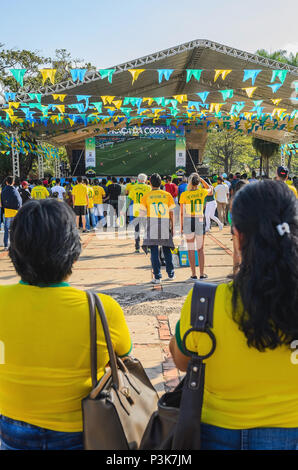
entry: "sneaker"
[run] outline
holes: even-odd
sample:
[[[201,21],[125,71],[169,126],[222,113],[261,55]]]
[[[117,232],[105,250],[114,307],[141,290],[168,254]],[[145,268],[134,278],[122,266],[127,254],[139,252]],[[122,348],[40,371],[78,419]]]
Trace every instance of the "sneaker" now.
[[[4,247],[4,251],[8,251],[10,249],[8,247]]]
[[[219,224],[219,229],[220,231],[223,230],[224,225],[222,223],[220,226]]]
[[[198,279],[197,276],[191,276],[189,279],[194,281]]]
[[[208,275],[206,274],[204,274],[200,276],[200,279],[204,279],[208,278]]]
[[[156,284],[161,284],[161,279],[152,278],[151,283]]]
[[[140,249],[138,248],[136,248],[135,251],[135,253],[140,253]]]
[[[82,233],[87,233],[87,231],[88,230],[84,229],[83,228]]]
[[[174,273],[171,277],[169,275],[168,278],[165,280],[170,281],[171,281],[175,279],[176,277]]]

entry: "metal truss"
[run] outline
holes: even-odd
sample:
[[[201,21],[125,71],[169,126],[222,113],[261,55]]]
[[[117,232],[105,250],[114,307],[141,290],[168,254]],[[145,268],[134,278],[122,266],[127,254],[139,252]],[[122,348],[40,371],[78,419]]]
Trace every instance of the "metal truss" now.
[[[60,158],[55,158],[54,161],[54,166],[55,178],[61,178],[61,168],[60,164],[61,166]]]
[[[172,57],[178,54],[198,48],[205,49],[209,49],[229,56],[262,66],[280,70],[286,70],[297,76],[298,76],[298,67],[276,61],[260,56],[223,45],[211,41],[199,39],[186,43],[152,54],[121,64],[110,68],[115,68],[115,74],[121,73],[130,69],[144,66],[166,58]],[[34,91],[36,93],[42,93],[45,95],[54,94],[58,94],[70,89],[75,88],[79,85],[96,81],[101,79],[100,73],[97,71],[91,71],[86,73],[83,82],[76,82],[76,83],[69,79],[56,85],[46,86]],[[32,92],[32,90],[24,88],[22,92],[17,95],[18,99],[24,101],[28,100],[27,93]]]
[[[19,156],[19,152],[16,147],[14,141],[15,136],[13,134],[12,139],[12,144],[11,148],[12,154],[12,162],[13,176],[14,178],[19,177],[20,177],[20,173]]]
[[[44,177],[44,158],[42,153],[38,153],[38,171],[39,179],[43,179]]]

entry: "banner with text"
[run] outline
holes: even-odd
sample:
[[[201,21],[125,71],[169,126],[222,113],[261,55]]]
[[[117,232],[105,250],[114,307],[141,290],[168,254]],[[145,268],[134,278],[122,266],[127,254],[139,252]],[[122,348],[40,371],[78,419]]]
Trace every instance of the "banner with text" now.
[[[96,155],[95,140],[95,136],[94,138],[90,138],[85,140],[85,164],[86,168],[95,167],[96,167]]]

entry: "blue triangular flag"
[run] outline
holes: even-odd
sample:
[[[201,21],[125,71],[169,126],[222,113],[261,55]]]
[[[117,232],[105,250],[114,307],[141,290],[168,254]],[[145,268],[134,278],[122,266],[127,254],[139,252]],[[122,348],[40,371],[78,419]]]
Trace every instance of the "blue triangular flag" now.
[[[253,86],[258,75],[262,70],[253,70],[249,69],[251,70],[244,70],[244,73],[243,82],[249,79],[251,79],[251,82]]]
[[[204,104],[209,94],[209,92],[205,91],[206,92],[197,93],[197,94],[201,99]]]
[[[272,88],[272,92],[275,93],[276,93],[276,92],[282,85],[282,83],[274,83],[276,84],[268,85],[267,86]]]

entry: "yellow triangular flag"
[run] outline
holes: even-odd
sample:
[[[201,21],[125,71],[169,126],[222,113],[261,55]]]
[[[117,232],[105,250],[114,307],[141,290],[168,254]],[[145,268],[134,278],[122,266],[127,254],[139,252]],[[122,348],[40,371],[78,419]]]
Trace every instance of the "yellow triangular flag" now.
[[[40,73],[42,74],[42,79],[43,85],[48,78],[53,85],[54,83],[56,71],[56,69],[40,69]]]
[[[250,112],[246,112],[245,111],[244,116],[247,120],[251,120],[252,113]]]
[[[108,104],[106,103],[111,104],[115,97],[116,96],[101,96],[101,98],[103,102],[104,105]]]
[[[10,116],[10,119],[13,124],[18,118],[16,117],[18,116]]]
[[[281,114],[287,111],[287,109],[285,108],[275,108],[272,113],[272,115],[273,117],[276,113],[278,117],[279,119],[281,115]]]
[[[128,69],[128,70],[131,74],[133,79],[132,82],[132,84],[136,81],[141,73],[145,71],[145,69]]]
[[[14,112],[12,108],[8,108],[10,109],[3,109],[10,117],[14,115]]]
[[[152,104],[154,100],[154,98],[146,97],[144,97],[143,100],[144,103],[148,101],[148,104],[149,106],[152,105]]]
[[[218,113],[223,105],[223,103],[210,103],[210,107],[209,109],[210,113],[214,112],[214,110],[217,114]]]
[[[18,107],[19,109],[20,102],[9,102],[9,108],[13,107],[17,109]]]
[[[122,105],[123,100],[115,100],[117,101],[113,101],[114,106],[118,109],[120,109],[120,108]]]
[[[54,100],[56,100],[59,99],[62,103],[67,95],[63,94],[54,94],[52,95]]]
[[[282,100],[283,99],[271,99],[271,101],[272,101],[274,105],[278,105]]]
[[[59,111],[61,113],[65,113],[65,105],[56,105],[56,107]]]
[[[187,95],[176,95],[172,97],[179,102],[180,104],[184,101],[187,101]]]
[[[243,90],[245,90],[247,94],[247,95],[250,99],[252,97],[254,92],[257,88],[258,87],[249,87],[247,88],[243,88]]]
[[[215,81],[216,83],[216,81],[219,77],[220,76],[222,77],[222,81],[223,79],[224,81],[227,76],[232,70],[224,70],[220,69],[220,70],[215,69],[214,83]]]

